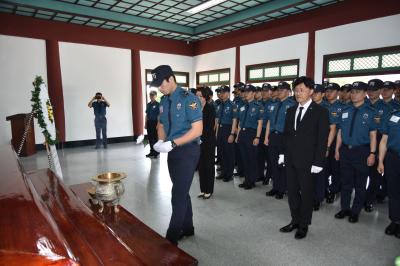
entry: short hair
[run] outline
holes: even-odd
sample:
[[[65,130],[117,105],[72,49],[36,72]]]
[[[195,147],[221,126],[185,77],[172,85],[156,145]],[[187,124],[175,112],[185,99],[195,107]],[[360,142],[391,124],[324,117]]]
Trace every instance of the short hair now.
[[[150,91],[149,95],[150,93],[150,96],[156,96],[157,94],[157,92],[153,90],[154,91]]]
[[[293,83],[293,89],[297,86],[302,83],[304,83],[305,86],[310,89],[313,90],[314,86],[315,83],[313,79],[310,78],[305,76],[301,76],[301,77],[296,78]]]
[[[102,96],[102,93],[101,92],[97,92],[96,95],[98,95]]]

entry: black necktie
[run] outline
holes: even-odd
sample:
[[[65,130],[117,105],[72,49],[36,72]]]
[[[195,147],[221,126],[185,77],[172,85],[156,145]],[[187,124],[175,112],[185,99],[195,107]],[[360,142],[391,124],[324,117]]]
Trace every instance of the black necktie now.
[[[220,114],[220,118],[219,123],[220,125],[223,117],[224,111],[225,102],[222,102],[220,108],[221,106]]]
[[[282,105],[282,102],[280,102],[279,101],[278,106],[275,116],[274,125],[276,125],[278,117],[278,115]]]
[[[245,110],[243,124],[241,127],[245,127],[245,124],[247,116],[247,112],[249,108],[249,104],[247,103],[245,106]]]
[[[305,107],[301,107],[298,109],[300,109],[296,119],[296,130],[298,129],[301,119],[302,112],[304,108]]]
[[[355,124],[356,116],[358,112],[359,109],[357,108],[355,108],[352,118],[350,130],[349,136],[352,137],[354,125]]]

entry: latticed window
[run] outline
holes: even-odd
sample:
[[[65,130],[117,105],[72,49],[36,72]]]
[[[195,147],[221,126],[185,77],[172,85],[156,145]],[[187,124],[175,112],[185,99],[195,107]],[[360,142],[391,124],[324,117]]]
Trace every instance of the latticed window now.
[[[333,77],[350,76],[355,75],[360,76],[364,75],[385,74],[400,73],[400,45],[395,47],[391,47],[378,49],[360,51],[348,53],[329,55],[324,56],[324,64],[325,68],[324,74],[326,78]]]
[[[284,61],[268,63],[263,64],[246,66],[246,82],[249,83],[259,82],[276,81],[295,79],[298,75],[299,65],[299,60],[291,60],[289,61]]]
[[[228,68],[229,69],[211,70],[213,71],[198,72],[196,73],[197,77],[197,85],[200,86],[208,86],[225,85],[229,85],[230,83],[230,69]]]
[[[174,73],[176,80],[177,84],[182,87],[189,87],[189,73],[187,72],[178,72],[174,71]],[[150,69],[146,69],[146,84],[149,86],[152,80],[151,70]]]

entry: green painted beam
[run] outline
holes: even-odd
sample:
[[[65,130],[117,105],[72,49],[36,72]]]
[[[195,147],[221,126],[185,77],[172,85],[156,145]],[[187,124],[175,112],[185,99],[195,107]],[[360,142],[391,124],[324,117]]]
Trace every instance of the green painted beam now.
[[[310,2],[303,0],[273,0],[273,1],[250,8],[239,12],[205,24],[199,26],[194,29],[194,35],[200,34],[206,32],[219,28],[233,24],[255,17],[260,16],[279,10],[287,8],[290,6],[300,4],[306,2]]]
[[[177,25],[172,23],[154,20],[146,18],[130,15],[94,8],[62,2],[51,0],[7,0],[6,2],[12,3],[18,5],[22,5],[38,9],[46,9],[51,10],[57,12],[62,12],[69,13],[77,15],[90,17],[104,20],[127,24],[134,24],[134,25],[148,28],[152,28],[180,33],[182,34],[193,35],[194,31],[192,27]]]

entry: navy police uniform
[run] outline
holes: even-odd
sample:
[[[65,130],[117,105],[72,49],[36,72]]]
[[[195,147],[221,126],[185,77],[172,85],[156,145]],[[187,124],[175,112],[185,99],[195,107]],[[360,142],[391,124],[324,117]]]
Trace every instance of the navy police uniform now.
[[[244,174],[244,168],[241,156],[240,157],[240,153],[239,144],[237,143],[234,144],[235,148],[235,162],[237,166],[237,172],[233,175],[238,176],[243,176]],[[245,104],[245,102],[240,95],[236,95],[233,100],[234,104],[236,105],[238,110]],[[234,84],[234,88],[238,88],[241,92],[244,88],[245,84],[241,82],[237,82],[239,83]],[[239,122],[239,117],[237,117],[237,118]]]
[[[172,207],[172,214],[166,236],[167,239],[176,244],[182,234],[189,234],[194,232],[192,208],[189,192],[195,170],[199,160],[200,152],[199,140],[196,139],[189,143],[175,147],[169,152],[167,161],[170,176],[172,183],[172,195],[171,199]],[[202,120],[201,104],[198,97],[178,86],[170,95],[164,95],[161,100],[159,121],[163,126],[166,138],[166,141],[171,141],[182,136],[188,132],[191,128],[192,123]],[[159,87],[165,78],[173,74],[172,69],[168,66],[163,65],[158,67],[152,71],[153,77],[152,86]]]
[[[104,147],[107,148],[107,125],[106,112],[107,104],[103,101],[96,101],[92,103],[92,105],[94,112],[95,118],[94,122],[96,131],[96,148],[99,148],[102,143]]]
[[[257,135],[258,122],[263,119],[263,115],[264,111],[263,106],[255,100],[248,102],[242,106],[238,110],[239,114],[239,125],[240,129],[238,137],[238,142],[241,156],[244,168],[245,182],[240,186],[246,189],[251,189],[255,184],[257,177],[257,146],[253,146],[253,141],[256,137],[260,140],[260,136]],[[255,91],[255,87],[249,84],[245,85],[245,91]]]
[[[342,186],[341,195],[341,206],[342,214],[350,215],[354,223],[358,220],[358,216],[365,202],[366,186],[369,170],[367,163],[367,159],[370,154],[370,131],[377,131],[377,125],[374,119],[376,115],[376,111],[366,102],[357,108],[353,105],[346,106],[342,113],[339,125],[341,132],[342,144],[340,148],[340,169]],[[362,90],[366,90],[367,84],[360,82],[355,82],[352,89]],[[352,190],[355,189],[355,196],[352,207],[350,206]],[[337,218],[344,218],[344,215],[337,215]]]
[[[270,123],[270,128],[268,154],[270,159],[271,165],[271,173],[273,181],[273,188],[271,191],[267,192],[267,196],[275,196],[275,194],[278,199],[282,198],[287,189],[286,178],[286,174],[283,165],[278,165],[278,161],[279,155],[284,154],[284,143],[283,134],[286,116],[287,109],[297,104],[292,98],[289,97],[282,101],[278,101],[277,105],[273,107],[273,111],[269,112],[268,119]],[[285,82],[279,82],[278,89],[282,88],[290,90],[290,85]]]
[[[221,173],[221,177],[223,177],[225,181],[229,181],[232,179],[235,161],[235,150],[234,143],[229,143],[228,139],[231,135],[234,136],[235,132],[231,132],[234,119],[237,119],[237,107],[234,102],[229,99],[221,102],[217,111],[216,115],[218,122],[218,129],[217,142],[218,142],[222,152]],[[228,86],[224,86],[220,88],[222,92],[230,92],[230,88]]]
[[[384,162],[385,170],[385,175],[387,179],[387,187],[388,191],[389,203],[389,218],[392,223],[386,229],[386,234],[393,235],[393,233],[396,237],[400,238],[400,166],[400,110],[397,110],[388,115],[383,123],[382,128],[382,133],[387,136],[387,151]]]
[[[146,121],[148,137],[150,148],[150,156],[156,156],[160,153],[154,150],[153,145],[157,142],[158,138],[157,133],[157,127],[159,111],[159,102],[156,101],[152,102],[150,101],[146,106],[146,115],[147,121]]]

